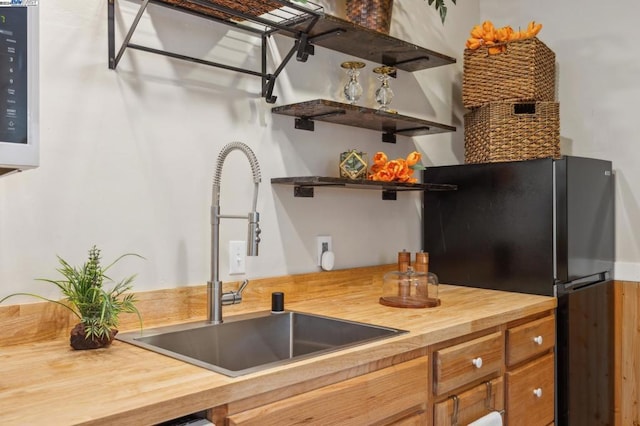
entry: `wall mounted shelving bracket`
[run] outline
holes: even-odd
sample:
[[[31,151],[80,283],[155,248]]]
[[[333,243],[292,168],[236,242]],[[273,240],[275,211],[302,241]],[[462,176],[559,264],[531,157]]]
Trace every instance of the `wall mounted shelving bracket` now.
[[[215,3],[211,0],[142,0],[140,7],[117,53],[115,39],[115,0],[108,0],[108,63],[110,69],[116,69],[126,49],[129,48],[209,66],[260,77],[262,81],[262,95],[268,103],[274,103],[278,97],[272,95],[276,80],[288,62],[295,56],[297,61],[306,62],[308,56],[314,54],[314,47],[309,39],[308,34],[324,14],[322,7],[309,1],[303,6],[284,0],[266,0],[236,1],[238,9]],[[261,38],[261,69],[258,71],[166,51],[134,43],[131,40],[144,13],[150,3],[224,24]],[[268,72],[267,64],[268,38],[275,33],[284,33],[295,39],[292,47],[272,73]],[[258,7],[248,7],[247,3],[255,3]]]

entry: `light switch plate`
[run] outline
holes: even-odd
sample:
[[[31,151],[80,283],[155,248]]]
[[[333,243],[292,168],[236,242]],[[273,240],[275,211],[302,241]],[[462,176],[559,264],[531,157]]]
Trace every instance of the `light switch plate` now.
[[[232,275],[245,274],[246,270],[246,264],[245,266],[246,256],[246,241],[229,241],[229,274]]]

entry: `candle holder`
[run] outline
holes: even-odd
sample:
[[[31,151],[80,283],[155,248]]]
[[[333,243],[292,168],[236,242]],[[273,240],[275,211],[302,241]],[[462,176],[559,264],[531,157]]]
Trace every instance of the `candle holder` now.
[[[363,93],[363,89],[358,79],[360,72],[359,70],[365,67],[365,63],[357,61],[342,62],[341,67],[345,69],[349,78],[343,89],[343,93],[347,101],[351,104],[355,104],[359,100]]]
[[[393,112],[388,106],[391,102],[394,96],[394,92],[389,86],[389,79],[391,75],[396,72],[396,68],[391,66],[380,66],[373,70],[374,73],[379,74],[377,78],[381,81],[381,86],[376,90],[375,95],[376,102],[380,105],[378,111]]]

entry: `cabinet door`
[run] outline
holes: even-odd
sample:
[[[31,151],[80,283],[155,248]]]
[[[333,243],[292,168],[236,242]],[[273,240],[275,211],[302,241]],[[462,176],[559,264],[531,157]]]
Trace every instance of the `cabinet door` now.
[[[506,417],[508,426],[515,426],[519,425],[528,426],[547,425],[554,420],[554,354],[549,354],[514,370],[506,373]]]
[[[501,411],[504,407],[504,380],[500,377],[489,382],[481,384],[470,389],[455,395],[457,400],[457,425],[465,425],[475,420],[492,411]],[[434,425],[441,426],[451,426],[455,424],[453,420],[456,415],[454,414],[456,407],[453,398],[449,398],[434,405]],[[486,385],[489,384],[490,388]]]
[[[434,390],[436,394],[440,395],[482,378],[499,374],[503,363],[503,356],[504,339],[502,332],[498,332],[439,350],[434,353]]]
[[[289,398],[229,416],[228,426],[242,425],[277,426],[288,424],[323,425],[333,424],[358,426],[368,424],[385,424],[385,419],[398,418],[404,413],[405,418],[413,413],[417,415],[427,410],[428,394],[428,357],[422,357],[416,359]]]
[[[518,326],[507,330],[506,339],[506,353],[507,365],[511,366],[545,352],[554,347],[555,343],[555,316],[550,316]]]

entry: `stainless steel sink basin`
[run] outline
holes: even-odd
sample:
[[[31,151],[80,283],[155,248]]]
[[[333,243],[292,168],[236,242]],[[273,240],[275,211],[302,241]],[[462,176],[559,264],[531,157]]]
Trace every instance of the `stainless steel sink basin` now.
[[[227,318],[224,323],[215,325],[204,322],[192,323],[146,330],[139,332],[122,333],[117,335],[117,339],[227,375],[234,377],[262,370],[287,363],[368,342],[397,335],[407,331],[296,312],[276,313],[264,312]]]

